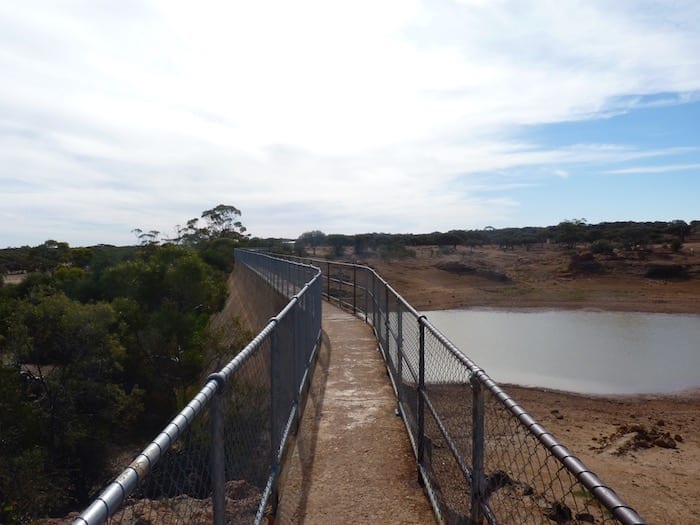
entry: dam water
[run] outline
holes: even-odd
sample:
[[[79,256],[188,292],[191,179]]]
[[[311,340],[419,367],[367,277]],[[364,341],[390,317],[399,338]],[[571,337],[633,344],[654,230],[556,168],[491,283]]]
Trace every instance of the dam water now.
[[[583,393],[606,394],[669,393],[700,387],[700,315],[694,315],[629,312],[571,311],[507,311],[494,309],[426,311],[429,321],[497,382],[556,389]]]

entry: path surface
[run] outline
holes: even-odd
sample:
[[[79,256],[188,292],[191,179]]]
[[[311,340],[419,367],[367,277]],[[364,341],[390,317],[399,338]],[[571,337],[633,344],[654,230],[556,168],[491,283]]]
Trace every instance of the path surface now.
[[[417,482],[415,461],[402,420],[395,415],[395,397],[371,329],[356,317],[324,302],[323,307],[324,340],[315,371],[307,404],[297,438],[284,470],[277,523],[326,524],[330,523],[433,524],[435,520],[426,496]]]

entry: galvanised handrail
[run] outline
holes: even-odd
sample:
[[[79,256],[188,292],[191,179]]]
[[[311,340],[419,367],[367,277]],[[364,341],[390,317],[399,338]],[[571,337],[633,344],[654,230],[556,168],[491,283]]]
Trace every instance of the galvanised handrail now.
[[[278,325],[288,319],[294,318],[294,351],[298,353],[293,359],[303,370],[295,370],[295,397],[286,409],[289,413],[280,415],[283,423],[280,436],[272,436],[272,444],[270,472],[256,516],[256,523],[260,523],[269,500],[275,497],[280,466],[292,425],[299,420],[301,407],[310,376],[310,370],[315,358],[321,338],[321,274],[317,268],[299,263],[278,259],[265,254],[250,251],[236,250],[236,264],[244,264],[274,289],[290,299],[280,313],[271,319],[252,341],[217,373],[210,375],[202,388],[185,407],[99,495],[74,521],[72,525],[92,525],[104,523],[117,512],[125,501],[143,482],[166,453],[201,415],[205,408],[210,408],[212,423],[212,501],[215,523],[225,523],[224,485],[225,481],[223,424],[219,398],[223,390],[236,376],[241,367],[261,350],[264,343],[273,340]],[[298,324],[296,319],[304,317],[306,322]],[[274,363],[274,354],[270,361]]]
[[[485,443],[489,438],[489,432],[485,432],[484,396],[489,395],[490,419],[494,420],[504,411],[548,456],[542,460],[535,452],[528,461],[555,461],[570,477],[568,490],[560,476],[557,481],[562,488],[547,512],[551,512],[547,520],[567,519],[567,511],[573,517],[567,503],[583,509],[577,515],[582,522],[594,518],[588,513],[593,502],[577,500],[582,498],[596,502],[603,508],[601,520],[630,525],[646,523],[639,514],[588,468],[480,368],[413,307],[372,268],[362,265],[309,258],[288,257],[321,268],[325,285],[323,295],[329,301],[360,315],[373,327],[397,397],[399,410],[406,426],[417,461],[420,480],[425,486],[438,519],[442,521],[450,511],[442,500],[426,457],[427,439],[425,425],[426,410],[433,418],[456,464],[463,474],[470,490],[470,517],[472,523],[499,523],[498,513],[504,513],[490,500],[496,491],[487,485],[496,485],[499,477],[504,485],[522,483],[500,470],[494,471],[488,479],[484,471]],[[435,384],[440,371],[426,364],[426,359],[438,363],[436,354],[445,353],[466,372],[472,395],[472,409],[470,466],[431,397],[427,383]],[[403,350],[408,335],[414,334],[419,356],[410,356]],[[402,400],[408,390],[407,385],[416,391],[416,407],[409,406]],[[401,319],[406,314],[414,321],[413,333]],[[501,459],[497,450],[488,457],[493,464]],[[433,339],[435,347],[426,349],[426,334]],[[518,452],[508,451],[513,458]],[[527,521],[535,518],[526,514]],[[432,377],[426,380],[426,373]]]

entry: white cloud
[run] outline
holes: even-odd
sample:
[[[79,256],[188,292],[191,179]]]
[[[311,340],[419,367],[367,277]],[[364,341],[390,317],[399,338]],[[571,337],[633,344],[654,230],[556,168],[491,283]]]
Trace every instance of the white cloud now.
[[[220,201],[237,205],[254,235],[293,235],[315,227],[353,232],[367,230],[432,230],[506,221],[519,204],[506,191],[541,183],[540,165],[556,178],[571,179],[571,165],[636,160],[673,153],[672,147],[641,151],[632,145],[573,145],[552,150],[512,138],[518,126],[594,118],[649,104],[672,104],[696,99],[699,91],[700,7],[694,2],[659,3],[462,1],[359,1],[347,5],[320,1],[198,2],[156,0],[110,4],[76,1],[69,8],[49,2],[3,4],[0,8],[0,182],[12,190],[12,199],[3,194],[2,214],[17,224],[14,235],[0,236],[0,245],[34,242],[72,232],[71,243],[131,242],[130,227],[166,230]],[[497,173],[518,168],[517,181]],[[651,103],[643,96],[667,93]],[[38,209],[49,219],[38,222]],[[521,175],[530,166],[533,176]]]
[[[648,166],[639,166],[605,171],[606,173],[613,174],[648,174],[663,173],[696,170],[696,171],[700,170],[700,163],[695,163],[691,164],[672,164]]]

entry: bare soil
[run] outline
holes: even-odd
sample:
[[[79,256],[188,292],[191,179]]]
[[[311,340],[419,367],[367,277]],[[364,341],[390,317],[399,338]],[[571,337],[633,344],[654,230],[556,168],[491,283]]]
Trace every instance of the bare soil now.
[[[668,524],[683,524],[700,523],[700,395],[688,393],[671,396],[654,396],[650,395],[607,398],[510,386],[505,386],[506,391],[526,409],[620,496],[627,503],[637,510],[649,523]]]
[[[422,310],[480,307],[528,308],[532,307],[680,313],[700,313],[700,243],[687,243],[678,254],[658,245],[651,251],[635,251],[610,255],[573,255],[557,246],[537,245],[528,250],[521,248],[503,250],[496,247],[483,247],[472,250],[465,247],[420,247],[414,249],[416,256],[390,260],[373,257],[355,259],[374,268],[415,307]],[[646,275],[664,275],[665,268],[679,273],[675,276],[651,278]]]
[[[360,261],[373,267],[418,310],[429,310],[476,307],[582,309],[700,314],[700,243],[688,243],[679,254],[658,246],[652,250],[603,256],[573,256],[554,246],[540,246],[527,250],[520,248],[505,251],[494,247],[477,248],[417,248],[416,256],[395,260],[367,258]],[[647,395],[620,397],[602,397],[511,386],[505,386],[512,396],[650,523],[700,524],[700,390],[667,395]]]

